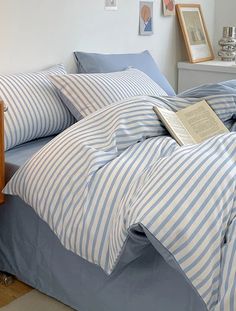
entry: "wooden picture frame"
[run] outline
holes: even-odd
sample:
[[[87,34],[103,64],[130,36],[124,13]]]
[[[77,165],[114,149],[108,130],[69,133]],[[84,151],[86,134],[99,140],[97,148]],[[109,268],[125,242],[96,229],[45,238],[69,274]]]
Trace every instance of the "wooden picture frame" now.
[[[202,13],[200,4],[176,4],[176,10],[178,18],[183,35],[190,63],[194,63],[206,61],[214,59],[213,49],[211,45]]]

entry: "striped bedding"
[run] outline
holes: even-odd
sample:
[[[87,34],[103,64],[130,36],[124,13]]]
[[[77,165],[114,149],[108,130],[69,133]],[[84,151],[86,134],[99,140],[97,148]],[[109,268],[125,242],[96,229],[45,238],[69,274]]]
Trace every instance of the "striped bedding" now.
[[[59,133],[74,123],[74,118],[63,104],[56,90],[48,78],[48,75],[55,74],[67,74],[63,65],[56,65],[46,70],[32,73],[25,73],[6,75],[0,75],[0,97],[4,102],[7,107],[7,111],[4,115],[4,122],[5,150],[8,150],[14,147],[34,139],[48,136]]]
[[[131,97],[140,95],[161,96],[166,96],[167,94],[162,88],[143,72],[134,68],[129,68],[126,70],[117,72],[86,74],[54,74],[50,76],[50,80],[61,94],[65,104],[77,120],[79,120],[94,112],[115,102]]]
[[[165,259],[181,271],[205,303],[207,310],[236,311],[236,215],[235,196],[236,174],[236,133],[232,132],[212,138],[201,144],[181,147],[168,135],[153,111],[153,106],[165,107],[174,111],[187,106],[196,99],[138,97],[117,103],[98,111],[75,124],[47,144],[40,152],[21,168],[17,172],[5,188],[5,193],[18,195],[35,209],[39,216],[47,222],[64,246],[89,261],[100,266],[109,274],[124,260],[123,255],[127,239],[132,238],[136,244],[135,250],[138,254],[145,250],[146,243],[152,243]],[[213,95],[205,98],[228,128],[234,130],[234,119],[236,115],[236,95]]]

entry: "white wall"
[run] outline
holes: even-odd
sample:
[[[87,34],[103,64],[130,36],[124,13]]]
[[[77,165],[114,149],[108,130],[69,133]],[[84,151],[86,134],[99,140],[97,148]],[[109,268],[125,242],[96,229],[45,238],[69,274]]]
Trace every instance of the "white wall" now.
[[[149,49],[159,64],[161,69],[175,88],[176,86],[176,62],[184,57],[182,45],[182,39],[180,35],[176,17],[162,17],[161,0],[154,0],[154,35],[147,37],[138,36],[138,18],[139,0],[119,0],[119,11],[104,11],[104,0],[98,0],[12,0],[0,0],[0,73],[8,73],[31,70],[37,70],[54,63],[63,62],[71,72],[75,70],[72,52],[78,50],[101,52],[134,52]],[[201,3],[210,37],[213,39],[215,0],[197,0]],[[196,0],[185,0],[179,2],[194,3]]]
[[[222,36],[223,32],[223,27],[226,26],[236,26],[236,0],[226,0],[224,1],[220,0],[216,0],[215,7],[215,34],[214,38],[215,46],[216,53],[219,48],[218,43],[219,40]]]

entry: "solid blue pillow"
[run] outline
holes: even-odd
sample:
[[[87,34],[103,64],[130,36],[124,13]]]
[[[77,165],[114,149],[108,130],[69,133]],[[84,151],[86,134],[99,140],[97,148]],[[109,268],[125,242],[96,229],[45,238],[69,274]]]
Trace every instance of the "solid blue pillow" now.
[[[176,95],[173,89],[165,77],[161,72],[148,50],[140,53],[126,54],[102,54],[94,53],[78,52],[74,52],[76,60],[79,73],[105,73],[121,71],[126,69],[129,67],[133,67],[138,69],[142,71],[155,81],[158,85],[164,89],[169,96]]]

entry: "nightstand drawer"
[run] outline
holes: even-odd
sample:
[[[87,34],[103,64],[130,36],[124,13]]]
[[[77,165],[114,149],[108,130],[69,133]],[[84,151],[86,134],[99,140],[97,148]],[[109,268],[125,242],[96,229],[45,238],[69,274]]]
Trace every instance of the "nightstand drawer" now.
[[[178,93],[188,89],[202,84],[209,83],[214,83],[223,81],[227,80],[236,79],[236,67],[234,62],[212,61],[207,62],[199,63],[194,64],[186,62],[178,62]]]

